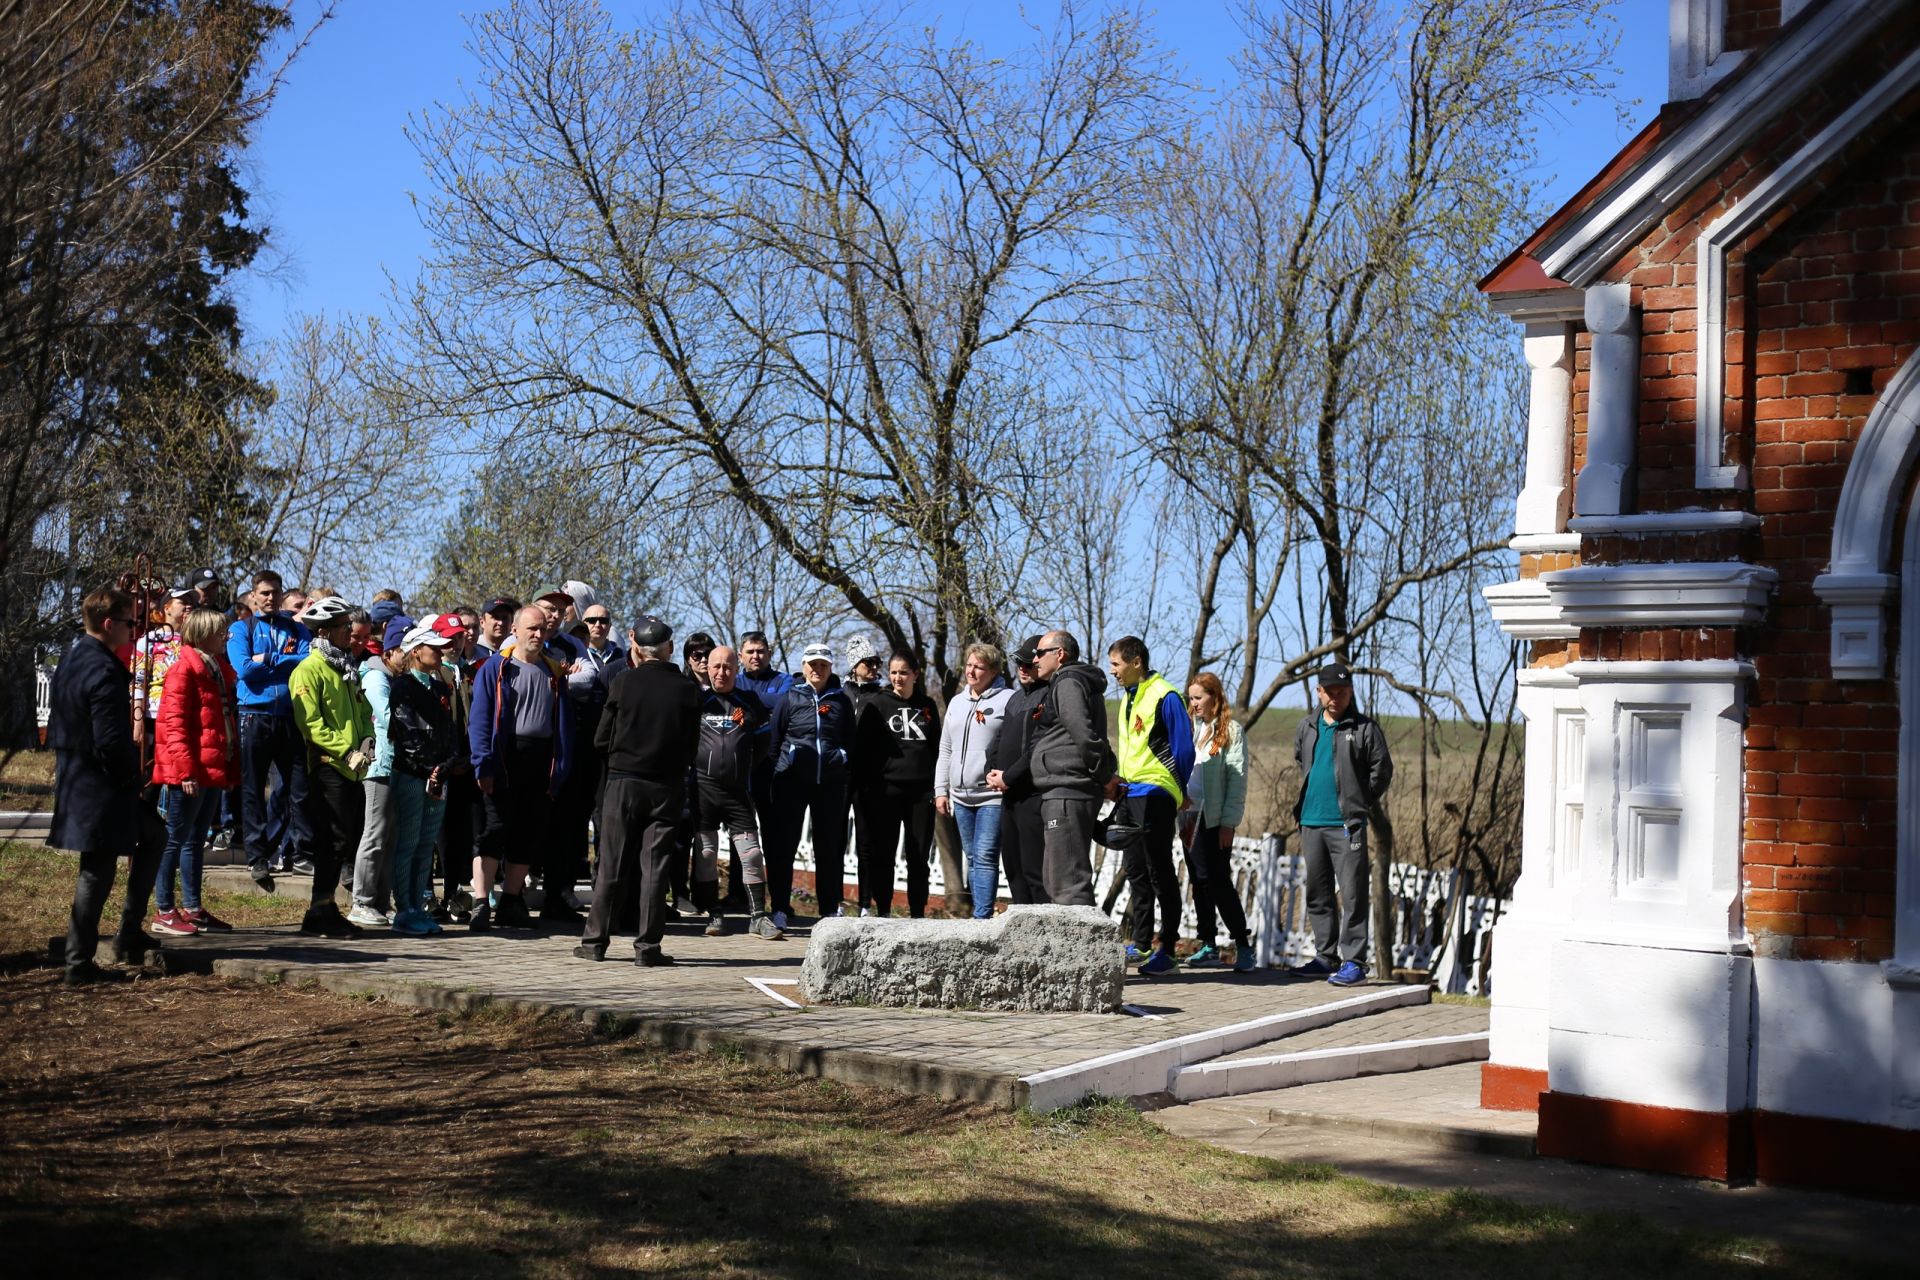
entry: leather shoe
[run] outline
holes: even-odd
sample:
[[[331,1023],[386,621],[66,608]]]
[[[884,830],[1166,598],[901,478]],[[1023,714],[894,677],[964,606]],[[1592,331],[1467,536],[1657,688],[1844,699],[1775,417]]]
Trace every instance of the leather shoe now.
[[[634,964],[643,967],[658,967],[669,966],[675,963],[673,958],[663,952],[659,946],[647,946],[636,949]]]
[[[575,945],[571,953],[577,958],[595,961],[604,961],[606,957],[606,947],[587,944]]]

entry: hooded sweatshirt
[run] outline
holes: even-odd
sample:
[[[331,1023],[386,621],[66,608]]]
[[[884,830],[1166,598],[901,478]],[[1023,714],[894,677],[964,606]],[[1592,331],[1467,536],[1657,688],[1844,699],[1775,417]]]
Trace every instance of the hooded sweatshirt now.
[[[1003,685],[995,684],[976,697],[964,684],[950,701],[941,734],[934,783],[935,796],[950,796],[955,802],[971,806],[998,805],[1003,797],[986,785],[986,773],[992,768],[991,753],[1006,724],[1006,711],[1014,692]]]
[[[1032,744],[1031,770],[1034,787],[1044,794],[1097,798],[1114,771],[1114,755],[1107,741],[1105,676],[1086,662],[1075,662],[1058,669],[1047,684]]]
[[[856,754],[860,786],[925,792],[932,787],[937,765],[938,710],[926,693],[917,690],[906,699],[899,698],[889,686],[866,695],[859,711]]]

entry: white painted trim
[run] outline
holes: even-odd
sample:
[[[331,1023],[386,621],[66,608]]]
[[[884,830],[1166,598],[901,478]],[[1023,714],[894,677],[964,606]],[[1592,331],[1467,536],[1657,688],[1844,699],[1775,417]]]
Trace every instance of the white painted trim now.
[[[1515,532],[1522,535],[1553,535],[1561,533],[1566,523],[1569,496],[1568,453],[1571,439],[1574,342],[1572,326],[1564,320],[1528,322],[1522,346],[1529,369],[1529,403],[1524,485],[1516,501]]]
[[[1585,290],[1585,318],[1589,336],[1589,382],[1586,429],[1586,461],[1576,477],[1572,511],[1578,515],[1618,515],[1630,509],[1635,493],[1635,461],[1637,444],[1640,347],[1639,317],[1632,305],[1632,289],[1628,283],[1596,283]]]
[[[1508,542],[1509,549],[1520,554],[1566,554],[1577,553],[1580,549],[1580,535],[1576,533],[1557,533],[1517,533]]]
[[[1902,12],[1910,0],[1829,0],[1762,53],[1761,60],[1642,160],[1600,200],[1555,233],[1535,256],[1549,276],[1579,287],[1590,283],[1672,210],[1682,199],[1769,125],[1810,87],[1831,72],[1884,22]]]
[[[1488,585],[1481,590],[1491,615],[1504,633],[1514,638],[1530,640],[1578,638],[1579,627],[1566,621],[1545,585],[1536,578]]]
[[[1394,986],[1374,989],[1344,999],[1168,1039],[1047,1070],[1022,1078],[1028,1089],[1028,1107],[1040,1113],[1075,1104],[1091,1092],[1120,1099],[1167,1091],[1174,1073],[1178,1068],[1290,1035],[1392,1008],[1430,1003],[1430,994],[1426,987]]]
[[[1577,688],[1578,679],[1563,665],[1559,667],[1527,668],[1518,672],[1517,681],[1522,687],[1561,688],[1566,689]]]
[[[1898,582],[1889,563],[1900,506],[1920,454],[1920,352],[1914,353],[1895,374],[1871,412],[1848,466],[1836,511],[1828,572],[1814,579],[1814,592],[1833,609],[1830,655],[1835,679],[1877,679],[1885,670],[1885,606]]]
[[[1171,1092],[1182,1101],[1237,1095],[1364,1076],[1404,1072],[1488,1059],[1489,1033],[1487,1031],[1304,1051],[1226,1062],[1207,1063],[1179,1069],[1171,1084]]]
[[[1522,324],[1548,321],[1579,321],[1583,315],[1583,296],[1580,290],[1562,285],[1546,289],[1487,294],[1489,309]]]
[[[1613,515],[1575,516],[1567,522],[1570,529],[1582,535],[1701,532],[1730,530],[1741,531],[1760,527],[1762,522],[1758,515],[1749,512],[1685,510],[1672,512]]]
[[[1901,618],[1903,640],[1899,661],[1899,723],[1893,967],[1886,974],[1908,998],[1920,999],[1920,993],[1907,985],[1908,973],[1920,974],[1920,642],[1915,641],[1920,635],[1920,517],[1909,517],[1904,549]]]
[[[1699,98],[1744,61],[1743,52],[1725,49],[1726,0],[1669,0],[1669,102],[1679,102]]]
[[[1544,573],[1534,580],[1543,584],[1564,623],[1577,627],[1624,626],[1751,626],[1764,619],[1767,604],[1779,577],[1774,569],[1737,562],[1600,565],[1583,566]]]
[[[1719,681],[1751,678],[1756,674],[1753,664],[1738,660],[1656,661],[1610,661],[1584,660],[1570,663],[1564,668],[1582,684],[1610,681]]]
[[[792,1009],[801,1009],[802,1005],[789,997],[774,990],[774,985],[791,986],[798,986],[798,979],[786,979],[746,977],[747,982],[769,998]]]
[[[1731,248],[1760,226],[1842,150],[1920,83],[1920,50],[1915,50],[1756,186],[1748,195],[1703,230],[1697,242],[1697,287],[1696,486],[1702,489],[1728,489],[1745,487],[1744,468],[1724,461],[1725,358],[1728,254]]]

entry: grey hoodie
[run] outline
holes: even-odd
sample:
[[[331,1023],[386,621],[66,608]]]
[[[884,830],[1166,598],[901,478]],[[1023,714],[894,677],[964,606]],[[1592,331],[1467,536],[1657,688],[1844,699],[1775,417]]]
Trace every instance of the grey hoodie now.
[[[1035,788],[1043,794],[1097,798],[1114,771],[1114,757],[1107,740],[1106,677],[1086,662],[1074,662],[1059,669],[1048,682],[1041,703],[1041,713],[1032,743],[1032,778]]]
[[[973,806],[999,805],[1002,796],[985,784],[989,753],[1005,722],[1005,710],[1013,692],[1000,684],[989,688],[977,698],[963,685],[948,704],[939,744],[934,781],[934,796],[949,796],[957,803]]]

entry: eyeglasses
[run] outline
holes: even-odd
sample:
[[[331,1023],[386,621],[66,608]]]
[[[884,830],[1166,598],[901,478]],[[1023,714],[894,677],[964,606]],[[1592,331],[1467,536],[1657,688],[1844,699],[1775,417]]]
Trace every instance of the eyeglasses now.
[[[582,619],[586,625],[593,626],[607,626],[611,624],[611,618],[606,616],[593,616]]]
[[[1036,660],[1045,654],[1062,651],[1063,646],[1049,646],[1035,649],[1035,658]]]

